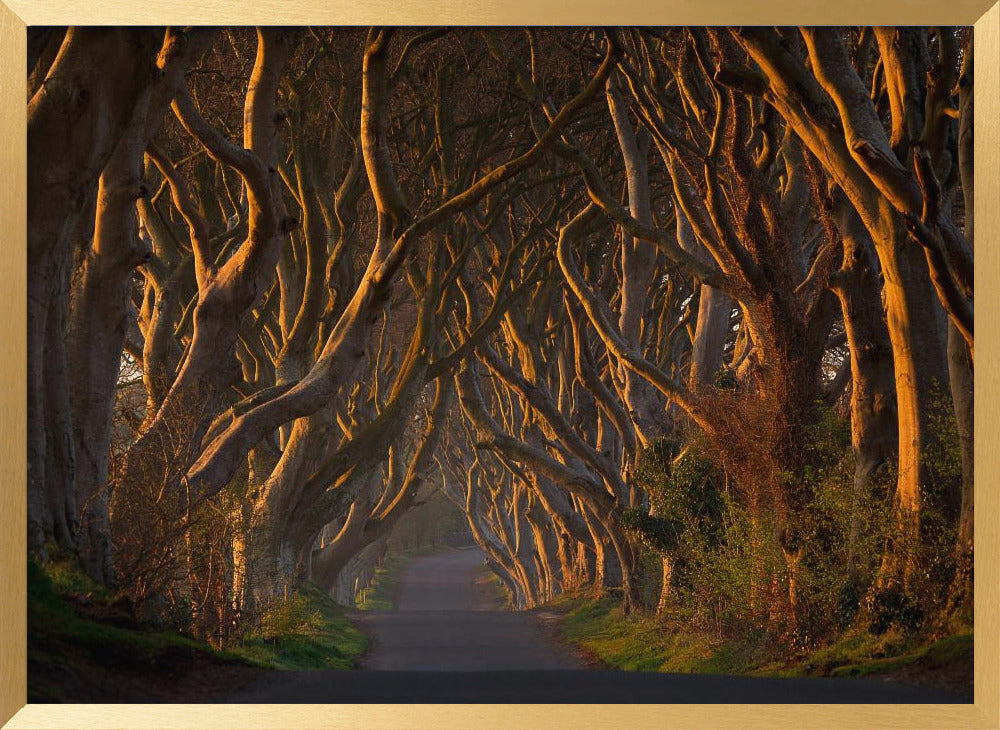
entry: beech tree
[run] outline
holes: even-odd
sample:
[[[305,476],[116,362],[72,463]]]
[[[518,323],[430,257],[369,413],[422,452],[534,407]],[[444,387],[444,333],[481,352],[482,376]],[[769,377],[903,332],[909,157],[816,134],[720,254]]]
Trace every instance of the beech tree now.
[[[129,596],[146,612],[185,617],[188,629],[219,639],[311,582],[347,605],[367,585],[395,527],[427,490],[439,490],[456,505],[515,608],[538,606],[569,590],[614,596],[625,611],[670,613],[685,605],[794,642],[819,640],[896,605],[945,618],[971,609],[973,533],[973,64],[968,29],[914,28],[329,29],[36,29],[29,45],[29,549],[35,560],[76,558],[94,580]]]

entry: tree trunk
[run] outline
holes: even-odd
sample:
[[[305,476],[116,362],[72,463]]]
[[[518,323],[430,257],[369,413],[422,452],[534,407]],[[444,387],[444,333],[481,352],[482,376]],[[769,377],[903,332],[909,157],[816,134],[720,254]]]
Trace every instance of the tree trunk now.
[[[648,166],[649,136],[643,128],[637,133],[633,126],[620,92],[620,82],[617,75],[612,75],[607,82],[608,103],[625,166],[630,215],[647,227],[653,225],[650,196]],[[619,326],[623,337],[638,350],[642,349],[642,320],[647,308],[648,292],[656,258],[656,250],[651,244],[636,239],[622,230],[621,261],[621,300]],[[648,382],[623,364],[619,364],[619,377],[624,381],[623,396],[642,446],[665,434],[668,427],[666,410],[658,394]]]
[[[850,204],[841,199],[838,203],[838,227],[843,239],[843,266],[832,282],[834,291],[840,300],[849,348],[852,386],[851,401],[852,444],[855,458],[854,488],[851,523],[848,542],[848,566],[851,579],[858,589],[869,577],[874,556],[859,551],[865,536],[862,506],[869,497],[874,478],[895,460],[898,441],[895,402],[895,384],[889,335],[883,316],[876,262],[870,236]]]
[[[937,436],[933,431],[932,419],[939,406],[946,379],[940,368],[944,358],[936,313],[938,304],[930,284],[926,261],[922,252],[911,246],[901,222],[896,215],[879,238],[874,236],[882,258],[888,331],[892,345],[897,396],[899,469],[895,501],[894,534],[882,563],[880,583],[886,585],[901,584],[907,588],[917,569],[917,550],[920,541],[921,509],[924,485],[932,482],[928,453]]]
[[[923,485],[931,483],[928,450],[934,439],[931,421],[937,395],[945,383],[943,342],[937,317],[938,300],[932,287],[925,252],[911,241],[902,215],[894,206],[900,190],[887,183],[883,173],[893,174],[903,168],[897,160],[894,166],[885,164],[893,153],[865,88],[851,68],[845,51],[827,30],[811,29],[809,35],[812,70],[808,70],[783,44],[774,30],[743,28],[732,32],[759,65],[769,82],[764,97],[788,122],[854,206],[874,241],[884,281],[884,303],[893,356],[897,397],[899,437],[899,470],[894,506],[895,535],[887,546],[880,573],[880,584],[908,586],[916,570]],[[911,194],[916,185],[900,184]]]
[[[248,187],[250,229],[246,239],[226,261],[216,268],[205,240],[197,240],[207,226],[195,211],[183,212],[191,229],[191,241],[199,297],[193,313],[194,327],[186,358],[157,412],[148,421],[146,429],[128,451],[123,461],[121,479],[123,483],[163,483],[167,494],[175,494],[180,480],[200,449],[203,435],[241,370],[234,353],[244,314],[256,303],[273,278],[280,244],[289,222],[280,216],[280,201],[276,199],[274,159],[279,118],[274,105],[283,67],[292,50],[290,36],[280,29],[260,29],[258,35],[257,55],[247,92],[244,113],[244,148],[234,145],[201,117],[188,93],[179,94],[172,105],[180,121],[212,155],[238,171]],[[239,462],[260,439],[256,439],[241,455]],[[228,481],[236,466],[219,486],[220,490]]]
[[[665,616],[669,610],[673,593],[672,590],[673,560],[668,556],[665,555],[661,557],[661,588],[656,610],[657,615]]]
[[[143,155],[149,140],[155,135],[192,59],[206,48],[213,32],[202,29],[188,33],[168,32],[157,64],[163,75],[136,99],[135,111],[100,177],[93,243],[86,248],[72,283],[70,315],[65,334],[73,412],[73,448],[76,458],[76,497],[81,526],[79,547],[86,571],[97,582],[111,586],[116,581],[112,564],[107,485],[112,418],[125,335],[132,314],[131,291],[134,268],[149,259],[150,252],[139,236],[135,202],[150,192],[143,178]]]
[[[86,252],[74,280],[69,321],[66,336],[73,408],[73,439],[76,462],[77,509],[81,519],[80,549],[85,569],[92,579],[110,586],[115,582],[111,552],[107,484],[112,419],[125,334],[131,309],[130,298],[133,269],[148,255],[139,239],[135,215],[135,199],[145,192],[141,184],[144,114],[137,114],[101,176],[94,244]]]
[[[697,319],[691,353],[691,360],[688,380],[691,390],[714,386],[716,375],[723,366],[725,345],[730,333],[730,319],[732,312],[732,297],[720,289],[703,284],[700,289]],[[708,259],[708,254],[696,239],[686,216],[680,205],[675,204],[678,243],[687,251],[704,259]]]
[[[950,322],[948,334],[948,349],[950,384],[962,457],[962,479],[955,551],[955,577],[950,592],[950,601],[953,606],[971,607],[973,592],[974,515],[975,480],[974,459],[975,452],[974,429],[974,367],[967,343],[954,324]],[[958,162],[963,195],[965,220],[964,233],[970,245],[974,245],[975,178],[974,173],[974,66],[973,41],[970,37],[959,82],[959,95]]]
[[[28,155],[32,162],[28,171],[28,298],[27,310],[28,424],[28,547],[31,555],[46,557],[45,541],[53,539],[63,547],[75,548],[76,512],[74,485],[68,477],[73,458],[70,403],[66,381],[62,327],[67,305],[68,267],[73,258],[73,238],[95,199],[98,179],[135,110],[138,101],[155,78],[154,55],[159,35],[153,29],[137,33],[130,29],[74,28],[67,32],[62,47],[45,80],[28,104]]]
[[[365,527],[370,515],[371,510],[377,500],[381,480],[373,475],[354,501],[341,529],[336,537],[315,554],[312,562],[311,577],[312,581],[326,588],[331,588],[337,585],[341,573],[352,559],[373,542],[377,536],[372,534],[369,539],[365,534]]]

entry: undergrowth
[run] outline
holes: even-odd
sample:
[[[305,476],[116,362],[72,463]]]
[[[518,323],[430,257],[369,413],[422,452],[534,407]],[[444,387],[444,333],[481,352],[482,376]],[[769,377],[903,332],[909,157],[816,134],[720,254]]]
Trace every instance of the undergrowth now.
[[[88,674],[112,676],[116,673],[156,677],[174,674],[196,664],[236,664],[264,669],[299,670],[352,668],[366,647],[366,637],[349,623],[342,608],[315,587],[306,588],[288,600],[265,611],[259,627],[222,651],[178,631],[157,628],[137,620],[128,603],[113,596],[68,562],[56,562],[44,568],[31,561],[27,567],[28,664],[29,701],[60,701],[60,678],[72,675],[87,681]]]
[[[607,666],[615,669],[675,673],[733,674],[761,676],[813,676],[856,677],[893,673],[909,667],[934,670],[952,664],[972,661],[973,634],[966,630],[935,640],[921,640],[898,631],[877,635],[861,630],[847,632],[828,645],[814,650],[790,654],[773,643],[765,632],[751,633],[738,637],[727,637],[715,632],[702,630],[675,618],[623,614],[617,601],[610,598],[597,599],[578,596],[564,596],[554,604],[562,613],[560,628],[564,640],[580,645]]]

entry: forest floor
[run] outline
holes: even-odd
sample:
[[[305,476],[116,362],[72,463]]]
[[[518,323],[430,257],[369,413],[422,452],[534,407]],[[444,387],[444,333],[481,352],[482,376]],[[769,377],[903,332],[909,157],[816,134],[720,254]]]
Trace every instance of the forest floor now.
[[[773,643],[763,638],[756,640],[728,640],[710,633],[692,630],[690,622],[674,624],[652,616],[623,616],[617,601],[578,595],[566,595],[535,611],[558,628],[561,638],[582,648],[595,663],[606,668],[663,673],[741,675],[764,677],[819,677],[893,680],[943,691],[967,702],[973,698],[973,634],[968,630],[930,641],[908,638],[894,631],[878,636],[862,631],[849,631],[828,645],[776,658]]]

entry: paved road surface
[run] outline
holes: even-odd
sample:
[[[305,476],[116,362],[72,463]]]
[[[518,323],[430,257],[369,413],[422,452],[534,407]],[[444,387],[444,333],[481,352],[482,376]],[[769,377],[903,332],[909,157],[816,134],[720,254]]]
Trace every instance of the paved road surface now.
[[[477,703],[894,703],[956,702],[944,692],[884,681],[805,678],[785,679],[627,672],[590,669],[568,648],[561,645],[534,614],[500,611],[476,580],[481,577],[482,555],[477,549],[450,551],[415,559],[401,574],[393,612],[358,614],[355,618],[372,642],[359,671],[330,671],[303,673],[275,673],[230,701],[270,703]]]
[[[413,560],[401,574],[392,612],[360,614],[358,623],[372,641],[361,667],[370,670],[470,671],[582,669],[585,665],[565,647],[556,642],[533,614],[500,610],[491,592],[475,583],[484,577],[483,555],[477,548],[446,551]]]

